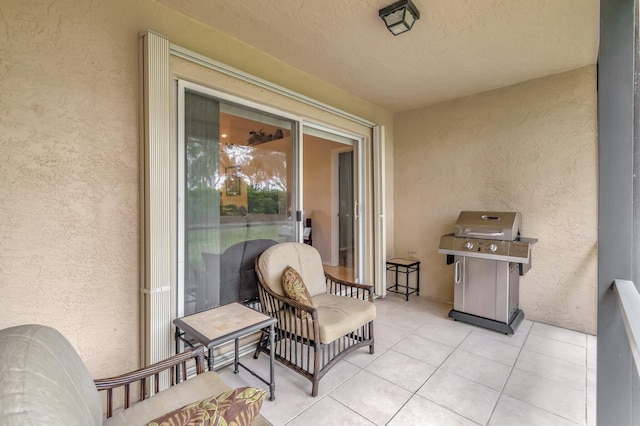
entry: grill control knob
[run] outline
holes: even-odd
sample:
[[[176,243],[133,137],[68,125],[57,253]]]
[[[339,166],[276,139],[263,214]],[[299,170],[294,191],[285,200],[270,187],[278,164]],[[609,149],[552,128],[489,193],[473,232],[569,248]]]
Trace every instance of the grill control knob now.
[[[464,248],[469,249],[467,250],[471,250],[473,247],[473,243],[468,241],[464,244]]]
[[[496,252],[498,248],[497,245],[492,243],[492,244],[489,245],[489,251],[492,252]]]

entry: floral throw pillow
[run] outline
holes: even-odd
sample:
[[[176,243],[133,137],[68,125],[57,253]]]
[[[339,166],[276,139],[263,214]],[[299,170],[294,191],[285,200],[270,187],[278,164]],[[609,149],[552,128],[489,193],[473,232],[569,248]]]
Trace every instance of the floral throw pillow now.
[[[248,426],[259,413],[267,391],[252,387],[243,387],[234,390],[230,390],[209,398],[189,404],[179,409],[170,412],[150,422],[148,426]]]
[[[314,307],[312,299],[309,292],[300,275],[293,267],[287,266],[284,270],[281,277],[281,283],[286,296],[300,303],[312,308]],[[310,318],[310,315],[306,312],[299,312],[299,316],[302,318]]]

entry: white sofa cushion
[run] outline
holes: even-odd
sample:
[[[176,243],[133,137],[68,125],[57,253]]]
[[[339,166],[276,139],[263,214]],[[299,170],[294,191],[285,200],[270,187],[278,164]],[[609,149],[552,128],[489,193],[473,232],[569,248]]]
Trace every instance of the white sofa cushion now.
[[[0,330],[0,424],[7,426],[19,426],[40,424],[65,426],[74,425],[101,425],[103,420],[102,404],[92,377],[70,343],[55,329],[40,325],[23,325]]]

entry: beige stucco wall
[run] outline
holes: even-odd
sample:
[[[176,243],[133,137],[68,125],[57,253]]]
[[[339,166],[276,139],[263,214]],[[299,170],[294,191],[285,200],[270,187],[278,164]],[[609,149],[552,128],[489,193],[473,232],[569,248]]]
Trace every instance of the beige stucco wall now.
[[[453,301],[453,267],[445,265],[445,256],[437,253],[440,235],[451,232],[460,210],[520,211],[523,215],[522,234],[540,239],[533,249],[533,268],[520,281],[520,304],[528,319],[596,334],[597,226],[597,157],[596,66],[588,67],[433,106],[396,115],[394,124],[395,212],[395,255],[406,256],[408,251],[416,251],[422,263],[422,295],[449,301]]]
[[[149,28],[168,36],[170,41],[352,113],[387,126],[388,143],[392,138],[392,114],[302,73],[216,31],[203,26],[151,0],[115,0],[92,2],[64,0],[46,2],[5,0],[0,3],[0,156],[0,273],[0,327],[35,322],[54,326],[68,337],[95,377],[109,375],[138,367],[139,354],[139,214],[138,31]]]

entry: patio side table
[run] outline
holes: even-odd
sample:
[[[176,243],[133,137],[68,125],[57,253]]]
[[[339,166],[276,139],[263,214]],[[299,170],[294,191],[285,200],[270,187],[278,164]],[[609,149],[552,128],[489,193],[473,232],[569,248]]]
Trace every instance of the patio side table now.
[[[386,270],[394,273],[394,281],[391,286],[387,287],[387,291],[405,295],[405,301],[409,301],[409,295],[415,293],[419,296],[420,286],[420,261],[415,259],[396,258],[386,261]],[[411,287],[409,283],[410,275],[415,272],[416,274],[416,287]],[[399,283],[399,277],[402,273],[404,276],[404,284]]]
[[[232,303],[173,320],[176,327],[175,337],[177,346],[180,339],[189,345],[191,344],[184,336],[189,335],[199,343],[208,348],[208,370],[213,371],[214,363],[213,348],[233,340],[235,344],[234,365],[234,372],[238,374],[240,366],[269,386],[270,394],[269,400],[274,400],[275,396],[274,369],[274,351],[270,355],[270,377],[268,382],[239,361],[239,338],[268,327],[271,348],[274,344],[274,325],[277,320],[239,303]]]

